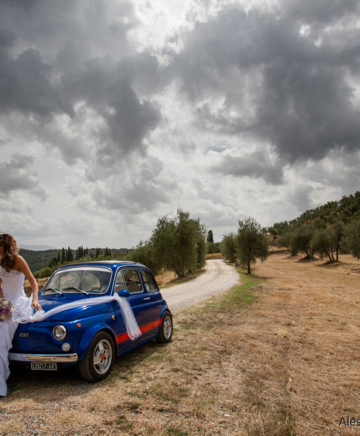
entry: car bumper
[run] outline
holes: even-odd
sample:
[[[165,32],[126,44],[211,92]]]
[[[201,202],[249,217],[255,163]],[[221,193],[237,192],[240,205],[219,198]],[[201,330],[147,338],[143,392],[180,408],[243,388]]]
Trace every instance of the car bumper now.
[[[22,354],[16,353],[9,353],[8,356],[9,361],[26,362],[50,362],[65,363],[78,362],[78,356],[76,353],[70,354],[36,354],[26,353]]]

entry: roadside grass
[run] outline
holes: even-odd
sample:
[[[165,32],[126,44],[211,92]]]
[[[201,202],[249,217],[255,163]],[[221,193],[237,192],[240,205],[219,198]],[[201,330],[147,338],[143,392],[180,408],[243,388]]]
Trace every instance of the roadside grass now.
[[[256,286],[261,283],[261,280],[253,276],[247,274],[239,268],[236,268],[240,274],[240,284],[235,285],[219,298],[215,297],[205,302],[205,311],[213,310],[219,312],[226,312],[233,313],[246,307],[254,302],[258,297],[252,293],[252,289]]]
[[[178,322],[186,330],[191,330],[199,327],[206,330],[208,329],[217,327],[220,320],[224,320],[227,315],[229,320],[231,320],[232,315],[252,304],[258,297],[252,293],[252,288],[261,283],[261,280],[245,273],[240,268],[236,268],[240,275],[240,284],[235,285],[223,294],[220,296],[216,296],[208,299],[200,305],[191,307],[185,310],[186,316],[186,320]]]

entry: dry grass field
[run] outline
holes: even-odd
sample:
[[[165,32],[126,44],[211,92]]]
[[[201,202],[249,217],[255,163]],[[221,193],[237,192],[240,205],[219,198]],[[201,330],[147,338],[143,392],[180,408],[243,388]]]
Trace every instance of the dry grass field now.
[[[9,397],[0,400],[0,434],[63,435],[203,435],[353,435],[358,428],[339,424],[351,418],[360,419],[359,339],[360,335],[360,262],[349,256],[341,256],[339,263],[330,265],[320,260],[306,262],[282,253],[271,255],[265,263],[256,265],[251,276],[241,274],[241,285],[192,309],[176,313],[173,341],[165,346],[152,342],[119,358],[110,377],[99,384],[89,384],[81,380],[75,369],[55,373],[15,372],[9,377]]]

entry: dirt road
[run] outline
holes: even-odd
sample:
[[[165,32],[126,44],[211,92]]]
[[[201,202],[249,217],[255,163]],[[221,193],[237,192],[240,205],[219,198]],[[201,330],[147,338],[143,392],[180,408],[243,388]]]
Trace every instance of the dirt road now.
[[[206,272],[196,279],[186,283],[168,288],[162,289],[161,293],[166,300],[172,312],[185,308],[202,301],[207,298],[225,291],[238,282],[239,276],[235,269],[227,264],[221,259],[212,259],[206,261]]]

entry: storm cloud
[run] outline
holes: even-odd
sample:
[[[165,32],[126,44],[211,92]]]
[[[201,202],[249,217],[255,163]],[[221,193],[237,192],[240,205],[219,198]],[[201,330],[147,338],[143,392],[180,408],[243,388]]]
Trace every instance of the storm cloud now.
[[[314,6],[308,2],[300,8],[292,5],[271,14],[256,11],[247,13],[240,7],[228,7],[206,23],[197,23],[193,31],[187,37],[183,51],[175,56],[174,68],[182,82],[182,91],[195,106],[194,114],[200,125],[221,133],[232,135],[245,135],[275,148],[281,157],[292,164],[297,160],[322,159],[331,149],[345,147],[350,153],[358,149],[360,137],[359,106],[353,81],[360,79],[354,66],[360,63],[360,36],[358,28],[354,28],[351,39],[347,38],[347,44],[341,44],[342,33],[336,28],[336,40],[326,39],[329,22],[318,22],[317,13],[321,8]],[[335,11],[339,12],[336,24],[344,17],[358,9],[358,2],[333,2],[333,13],[329,12],[329,20],[335,19]],[[317,25],[316,40],[311,33],[301,33],[302,26],[309,25],[304,10],[307,6],[314,14],[313,19]],[[325,39],[320,41],[322,25]],[[343,33],[349,34],[348,27]],[[355,76],[350,80],[349,74]]]
[[[112,8],[121,15],[111,17],[103,2],[66,2],[65,10],[49,1],[44,3],[34,1],[24,8],[21,2],[6,2],[1,5],[0,60],[2,67],[0,71],[0,109],[5,115],[15,112],[34,117],[34,127],[40,140],[49,143],[43,123],[51,123],[56,116],[66,116],[75,130],[78,107],[85,103],[93,112],[93,116],[98,119],[98,127],[93,129],[92,134],[97,146],[97,159],[103,160],[107,166],[112,165],[114,156],[121,157],[136,150],[145,148],[143,141],[149,131],[155,128],[161,120],[161,112],[158,106],[138,95],[133,88],[136,66],[133,57],[128,68],[126,59],[132,51],[126,39],[126,34],[135,22],[131,5],[128,3]],[[139,55],[135,57],[143,67],[152,57],[145,54],[145,62]],[[10,18],[10,23],[16,23],[20,26],[15,32],[9,29],[9,21],[5,21],[5,17]],[[49,38],[52,43],[52,52],[49,52]],[[39,116],[42,127],[38,128]],[[45,130],[45,138],[41,137]]]
[[[262,178],[267,182],[275,185],[283,183],[283,174],[281,162],[273,158],[270,154],[262,150],[261,150],[250,153],[245,153],[241,156],[236,156],[227,153],[223,154],[220,162],[213,166],[213,170],[224,175],[231,175],[237,177],[246,177],[258,179]]]
[[[32,157],[18,154],[14,154],[9,161],[4,161],[0,162],[0,194],[6,198],[12,191],[29,191],[44,201],[46,195],[45,189],[40,185],[37,173],[31,170],[31,165],[33,161]]]
[[[211,225],[216,236],[232,231],[238,219],[253,216],[269,226],[275,221],[295,218],[303,210],[358,190],[360,178],[357,168],[360,157],[360,57],[359,2],[355,0],[293,0],[244,2],[227,0],[155,2],[102,0],[79,0],[56,2],[49,0],[1,0],[0,5],[0,161],[1,222],[6,221],[8,230],[33,240],[37,230],[43,229],[47,239],[35,243],[49,245],[88,244],[130,246],[148,237],[159,216],[174,213],[178,207],[196,214]],[[27,220],[14,205],[27,204]],[[62,241],[65,234],[71,235],[71,241]],[[43,205],[41,209],[34,206],[40,199]]]

